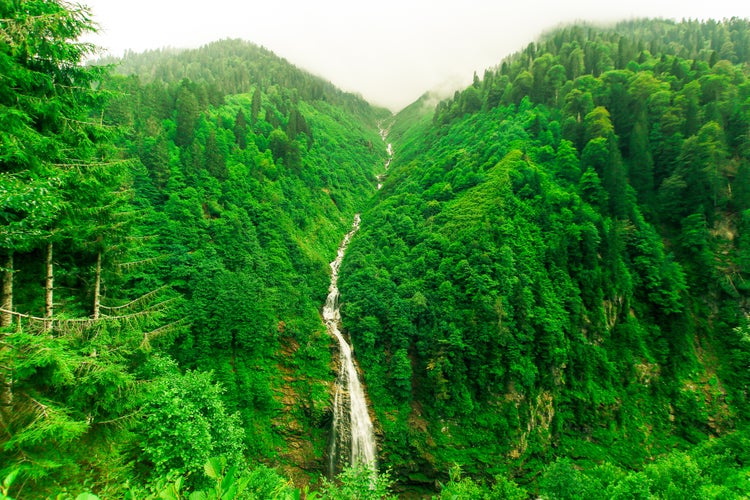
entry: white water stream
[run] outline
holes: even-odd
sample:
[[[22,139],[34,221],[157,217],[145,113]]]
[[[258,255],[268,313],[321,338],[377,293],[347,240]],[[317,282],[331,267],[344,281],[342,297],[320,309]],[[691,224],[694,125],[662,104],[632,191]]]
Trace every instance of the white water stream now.
[[[351,348],[339,330],[340,321],[339,292],[337,285],[339,269],[347,247],[352,237],[359,228],[360,218],[358,213],[354,219],[353,226],[340,245],[336,259],[330,264],[332,273],[328,296],[323,309],[323,317],[329,333],[338,340],[340,348],[340,364],[339,373],[336,381],[333,412],[333,433],[329,453],[329,472],[332,477],[344,466],[361,464],[375,470],[377,457],[376,443],[364,393],[354,362]]]
[[[341,318],[339,304],[339,291],[337,286],[340,266],[349,243],[359,228],[360,218],[358,213],[354,218],[352,229],[346,235],[340,245],[336,259],[330,264],[332,272],[328,295],[323,310],[323,317],[329,334],[338,340],[340,348],[340,367],[335,387],[332,437],[329,452],[329,475],[334,476],[346,465],[363,465],[375,472],[377,468],[377,446],[364,392],[355,366],[351,348],[341,333],[339,327]],[[379,127],[382,140],[387,144],[388,158],[383,169],[387,172],[393,156],[392,144],[387,143],[388,130]],[[378,182],[378,189],[382,188],[384,173],[377,176]]]
[[[379,191],[382,187],[382,181],[385,176],[386,175],[393,157],[393,151],[392,144],[387,142],[387,140],[389,129],[383,129],[379,122],[378,126],[381,138],[386,145],[386,149],[388,157],[384,166],[385,172],[377,176],[378,183],[377,188]]]

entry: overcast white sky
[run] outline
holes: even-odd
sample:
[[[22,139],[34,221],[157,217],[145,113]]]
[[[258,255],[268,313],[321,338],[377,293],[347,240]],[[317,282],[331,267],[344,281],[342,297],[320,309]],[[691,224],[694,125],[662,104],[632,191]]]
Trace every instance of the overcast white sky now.
[[[241,38],[266,47],[296,65],[323,77],[345,90],[360,93],[371,102],[397,110],[407,105],[429,89],[464,86],[470,82],[474,71],[481,75],[485,68],[495,66],[505,56],[526,46],[543,32],[560,24],[579,20],[607,22],[636,17],[706,18],[750,17],[750,1],[739,0],[383,0],[379,2],[353,0],[77,0],[91,8],[101,33],[90,39],[113,55],[121,55],[127,48],[137,51],[165,47],[196,47],[221,38]]]

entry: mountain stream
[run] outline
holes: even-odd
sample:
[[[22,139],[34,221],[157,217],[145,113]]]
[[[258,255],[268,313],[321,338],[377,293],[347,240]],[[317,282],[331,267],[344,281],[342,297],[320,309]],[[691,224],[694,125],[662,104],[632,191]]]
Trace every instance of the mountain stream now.
[[[339,328],[341,318],[340,314],[338,280],[340,266],[349,243],[359,228],[361,215],[357,214],[354,218],[352,228],[345,236],[339,247],[336,259],[330,263],[332,271],[329,292],[323,310],[323,318],[330,335],[338,340],[340,349],[339,371],[335,384],[332,437],[330,441],[328,471],[332,478],[347,465],[363,465],[375,471],[377,467],[377,446],[363,388],[360,382],[354,360],[351,347],[343,336]],[[384,165],[387,172],[393,155],[392,145],[387,143],[388,159]],[[386,143],[387,131],[381,128],[380,132],[382,140]],[[383,174],[378,176],[378,189],[380,189]]]
[[[352,237],[359,228],[360,216],[356,214],[351,231],[347,234],[339,247],[336,259],[330,264],[332,271],[329,293],[323,309],[323,318],[330,335],[338,339],[340,350],[339,373],[335,383],[335,391],[333,413],[333,427],[329,453],[329,474],[333,476],[345,466],[361,464],[376,470],[376,443],[364,393],[354,362],[351,348],[340,331],[339,291],[337,286],[339,269],[347,247]]]

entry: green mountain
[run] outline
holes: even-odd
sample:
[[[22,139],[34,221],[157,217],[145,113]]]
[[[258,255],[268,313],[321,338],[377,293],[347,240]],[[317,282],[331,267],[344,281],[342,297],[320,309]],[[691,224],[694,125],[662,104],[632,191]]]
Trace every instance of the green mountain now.
[[[575,458],[582,466],[605,463],[636,469],[675,448],[684,449],[743,427],[748,408],[746,225],[750,141],[747,21],[732,20],[721,23],[634,21],[603,29],[578,25],[550,33],[432,110],[418,104],[395,117],[395,157],[383,188],[362,216],[362,230],[350,246],[341,279],[344,325],[352,337],[382,432],[382,458],[402,478],[428,484],[458,463],[471,476],[511,475],[524,484],[559,457]]]
[[[385,152],[375,123],[388,114],[294,67],[265,50],[245,42],[228,40],[187,52],[128,55],[121,68],[135,68],[136,73],[106,83],[121,96],[110,109],[112,123],[128,128],[120,145],[127,156],[141,159],[135,180],[136,200],[146,212],[144,233],[157,237],[146,257],[165,257],[151,278],[179,293],[183,305],[173,312],[175,318],[189,322],[188,330],[174,338],[168,350],[183,368],[211,371],[226,391],[223,400],[231,411],[239,411],[249,456],[289,466],[291,474],[318,473],[322,468],[323,452],[330,425],[329,396],[331,342],[318,316],[327,292],[330,260],[353,217],[375,190],[375,171],[383,165]],[[175,67],[196,68],[187,78],[175,77]],[[139,77],[145,66],[150,73]]]
[[[747,318],[750,197],[750,27],[745,20],[671,22],[639,20],[604,28],[582,25],[554,30],[442,102],[428,93],[395,117],[250,43],[229,39],[188,51],[153,51],[83,66],[90,47],[74,41],[91,27],[85,13],[60,1],[28,0],[0,5],[0,264],[3,284],[0,311],[0,494],[4,498],[66,498],[87,491],[104,498],[386,498],[393,494],[418,498],[747,498],[750,353]],[[366,386],[379,448],[377,480],[365,469],[347,469],[335,480],[323,479],[332,419],[337,347],[321,320],[334,257],[357,212],[362,220],[340,268],[341,314]],[[389,169],[380,125],[396,152]]]
[[[249,43],[229,39],[193,51],[129,54],[118,72],[98,80],[97,93],[109,96],[106,108],[82,109],[76,119],[99,121],[96,140],[112,149],[109,158],[93,155],[84,168],[101,168],[107,187],[86,179],[78,196],[74,177],[60,187],[60,217],[39,228],[39,240],[22,247],[9,238],[8,252],[14,255],[10,322],[22,325],[10,334],[12,349],[3,351],[14,375],[7,379],[12,395],[2,461],[5,474],[21,464],[21,475],[33,481],[32,491],[45,496],[77,483],[118,497],[128,475],[142,482],[157,480],[175,470],[200,471],[207,459],[214,455],[279,465],[302,485],[323,472],[323,456],[330,428],[333,345],[318,314],[327,294],[331,262],[340,240],[373,192],[386,155],[376,124],[389,114]],[[46,321],[44,252],[54,240],[55,317],[62,321]],[[122,201],[116,206],[82,199],[91,189],[118,192]],[[16,193],[5,191],[7,221],[35,222],[14,206]],[[2,178],[19,182],[28,173],[28,198],[34,194],[32,180],[47,173],[35,166]],[[107,229],[72,231],[83,219],[79,209]],[[39,344],[27,336],[49,330],[53,338]],[[89,367],[91,356],[100,360],[105,352],[115,357]],[[107,451],[90,456],[90,450],[107,445]],[[117,177],[111,177],[116,165],[125,165]],[[50,420],[53,409],[62,421]]]

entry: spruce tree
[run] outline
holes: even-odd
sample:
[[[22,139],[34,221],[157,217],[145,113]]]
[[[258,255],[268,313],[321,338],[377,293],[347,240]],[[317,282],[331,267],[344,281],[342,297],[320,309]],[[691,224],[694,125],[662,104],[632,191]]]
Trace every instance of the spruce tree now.
[[[54,486],[59,478],[79,473],[74,463],[81,451],[107,433],[118,432],[125,427],[109,427],[109,422],[118,422],[124,412],[132,411],[136,386],[125,360],[142,341],[145,335],[132,326],[135,314],[110,327],[99,323],[100,287],[91,283],[101,283],[101,260],[122,250],[126,236],[128,206],[124,162],[119,160],[100,117],[105,95],[96,89],[105,73],[101,68],[84,66],[81,61],[95,49],[77,39],[93,29],[87,9],[59,0],[25,0],[0,3],[0,222],[0,250],[3,281],[2,312],[3,341],[0,345],[0,422],[0,477],[23,464],[22,476],[28,496],[46,497],[60,490]],[[58,306],[55,275],[58,258],[72,266],[67,275],[82,274],[66,291],[67,309]],[[39,277],[15,277],[14,263]],[[91,307],[81,306],[81,299],[92,299]],[[14,286],[23,290],[17,301]],[[93,266],[95,276],[85,275]],[[84,435],[88,446],[80,446]]]

